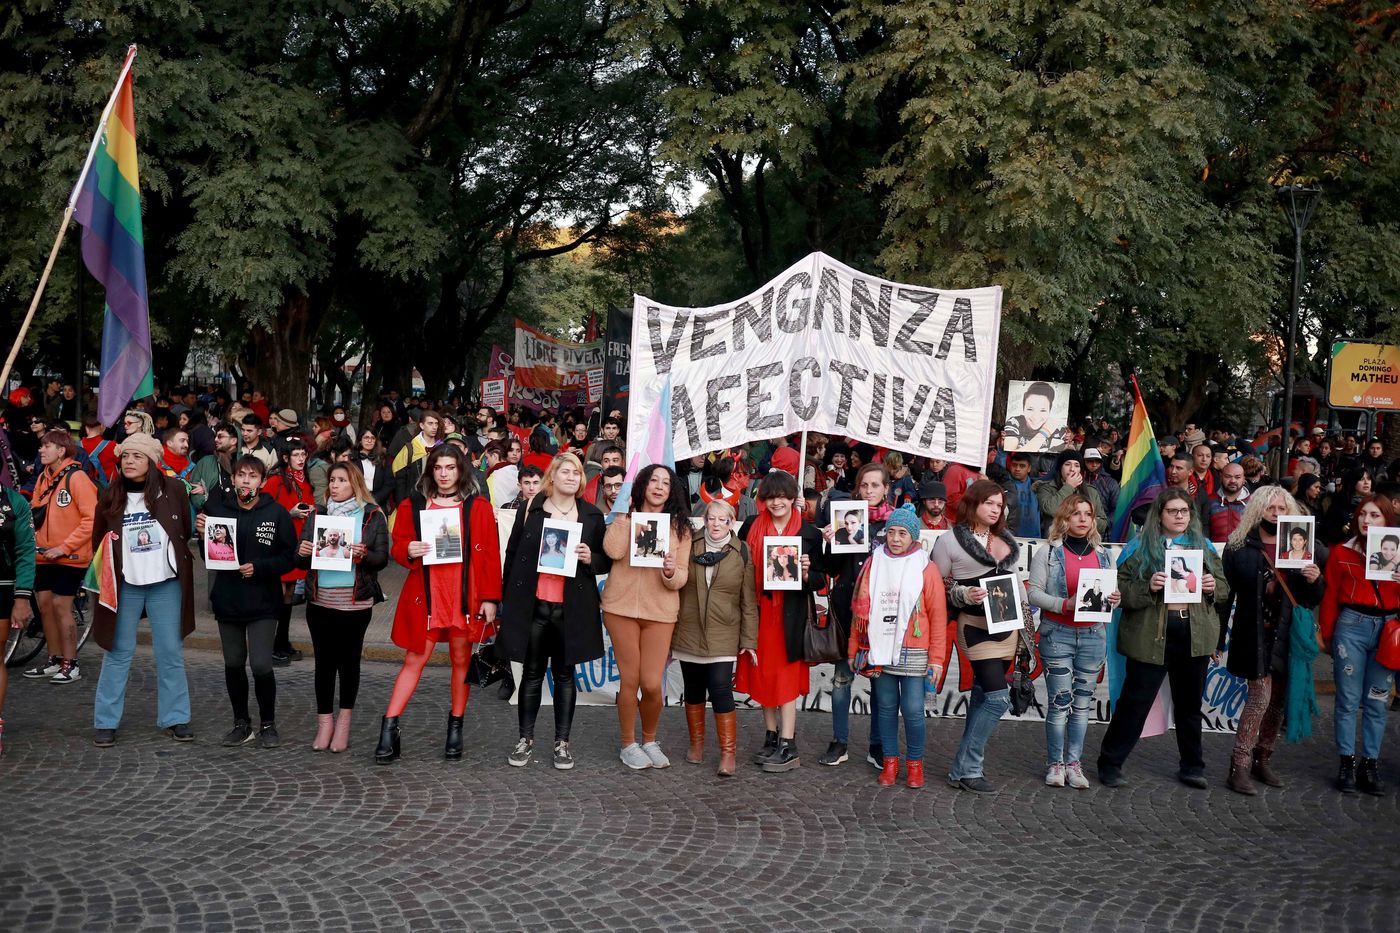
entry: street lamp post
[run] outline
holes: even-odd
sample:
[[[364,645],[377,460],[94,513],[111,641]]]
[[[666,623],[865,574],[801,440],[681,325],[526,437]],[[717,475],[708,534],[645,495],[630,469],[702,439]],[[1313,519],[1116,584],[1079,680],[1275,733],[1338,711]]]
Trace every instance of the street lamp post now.
[[[1288,340],[1286,345],[1280,455],[1277,475],[1281,478],[1286,471],[1288,463],[1294,387],[1294,362],[1297,327],[1303,277],[1303,236],[1321,197],[1322,192],[1319,186],[1306,186],[1294,184],[1279,188],[1277,194],[1284,212],[1294,233],[1295,241],[1294,271],[1289,319]]]

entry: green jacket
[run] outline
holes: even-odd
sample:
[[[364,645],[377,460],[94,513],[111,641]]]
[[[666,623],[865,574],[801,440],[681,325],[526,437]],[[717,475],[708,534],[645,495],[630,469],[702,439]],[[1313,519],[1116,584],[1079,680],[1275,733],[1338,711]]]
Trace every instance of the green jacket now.
[[[17,490],[6,487],[0,488],[0,528],[0,587],[13,587],[16,598],[32,596],[36,562],[35,536],[30,505]]]
[[[1108,531],[1108,518],[1102,498],[1094,487],[1087,482],[1082,483],[1079,487],[1072,487],[1058,479],[1041,481],[1035,484],[1033,489],[1040,503],[1042,536],[1047,536],[1055,515],[1066,498],[1075,493],[1081,494],[1093,504],[1097,527],[1101,536]]]
[[[1139,549],[1118,567],[1119,588],[1122,598],[1117,645],[1119,652],[1131,659],[1159,666],[1165,664],[1166,630],[1166,609],[1162,592],[1152,592],[1149,587],[1150,575],[1143,579],[1138,578],[1137,571],[1145,557],[1145,552]],[[1212,549],[1206,548],[1204,560],[1204,572],[1214,576],[1216,587],[1214,595],[1204,594],[1202,603],[1190,605],[1191,657],[1211,656],[1217,649],[1221,623],[1217,607],[1228,607],[1230,591],[1223,570],[1222,562]]]

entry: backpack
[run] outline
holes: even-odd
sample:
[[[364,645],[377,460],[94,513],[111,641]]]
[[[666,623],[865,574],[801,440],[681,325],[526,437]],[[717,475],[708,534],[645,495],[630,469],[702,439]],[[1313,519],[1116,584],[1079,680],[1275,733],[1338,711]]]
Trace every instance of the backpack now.
[[[31,503],[31,509],[33,525],[36,532],[41,529],[46,518],[46,514],[50,503],[59,492],[67,493],[71,500],[71,476],[82,468],[76,463],[65,468],[49,488],[49,494],[42,504],[36,503]],[[62,489],[57,488],[62,484]]]
[[[101,464],[100,455],[112,442],[105,439],[100,441],[94,450],[90,453],[80,445],[78,449],[82,456],[81,464],[84,471],[100,491],[108,487],[109,481]]]

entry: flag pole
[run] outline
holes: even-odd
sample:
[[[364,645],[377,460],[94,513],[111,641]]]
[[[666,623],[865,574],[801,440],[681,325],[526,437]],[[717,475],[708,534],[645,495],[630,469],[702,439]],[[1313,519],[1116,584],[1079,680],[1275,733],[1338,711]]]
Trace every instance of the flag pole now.
[[[77,181],[71,193],[35,293],[28,308],[26,315],[2,369],[0,369],[0,390],[8,385],[8,379],[25,337],[35,315],[76,207],[76,203],[91,166],[122,85],[130,71],[137,53],[137,46],[133,44],[127,49],[127,54],[115,85],[102,114]]]

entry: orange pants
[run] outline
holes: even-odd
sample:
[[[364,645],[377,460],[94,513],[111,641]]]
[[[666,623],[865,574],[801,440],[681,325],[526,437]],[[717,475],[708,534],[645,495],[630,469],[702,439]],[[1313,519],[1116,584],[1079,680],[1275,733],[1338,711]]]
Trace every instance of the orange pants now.
[[[639,706],[639,690],[643,742],[654,742],[663,705],[664,673],[675,624],[633,618],[604,612],[604,622],[611,639],[620,680],[617,704],[621,742],[624,747],[635,742],[635,723]]]

